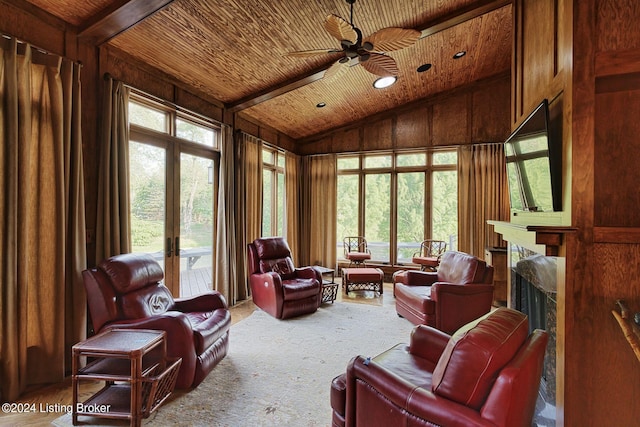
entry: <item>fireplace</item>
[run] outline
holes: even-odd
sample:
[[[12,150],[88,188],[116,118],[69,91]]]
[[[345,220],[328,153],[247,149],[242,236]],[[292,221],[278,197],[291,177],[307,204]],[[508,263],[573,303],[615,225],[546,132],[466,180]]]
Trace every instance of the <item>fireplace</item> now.
[[[511,249],[511,307],[523,312],[528,315],[530,332],[536,329],[542,329],[548,331],[549,339],[544,362],[541,392],[546,403],[556,406],[556,364],[557,284],[557,271],[558,257],[542,255],[512,244]]]

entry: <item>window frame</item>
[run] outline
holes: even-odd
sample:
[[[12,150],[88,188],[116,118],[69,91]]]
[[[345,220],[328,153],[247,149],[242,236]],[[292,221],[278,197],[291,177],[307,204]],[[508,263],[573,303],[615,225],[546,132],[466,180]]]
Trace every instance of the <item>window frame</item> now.
[[[366,220],[366,176],[376,174],[390,174],[390,202],[389,257],[388,261],[380,261],[372,259],[371,264],[401,266],[406,264],[398,262],[398,175],[404,173],[424,173],[424,187],[423,240],[431,237],[433,230],[433,208],[432,197],[433,173],[443,171],[453,171],[457,173],[458,152],[456,147],[443,147],[417,150],[388,150],[338,154],[337,159],[337,176],[354,175],[358,176],[358,231],[358,235],[367,236],[367,232],[365,228]],[[425,165],[398,166],[398,157],[408,154],[425,154]],[[456,163],[446,164],[433,164],[433,158],[435,154],[446,152],[456,154]],[[366,167],[367,158],[380,157],[386,155],[391,156],[391,165],[379,167]],[[357,159],[357,167],[345,168],[340,166],[341,159]],[[342,251],[339,247],[337,252],[338,262],[346,261]],[[342,244],[341,239],[345,236],[338,236],[338,247]]]

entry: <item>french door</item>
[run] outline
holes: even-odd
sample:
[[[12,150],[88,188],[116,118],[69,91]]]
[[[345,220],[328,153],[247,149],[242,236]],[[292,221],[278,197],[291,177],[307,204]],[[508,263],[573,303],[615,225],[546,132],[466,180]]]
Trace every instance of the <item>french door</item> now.
[[[132,131],[129,147],[130,178],[131,226],[132,252],[148,252],[164,267],[165,283],[175,296],[190,296],[213,288],[213,254],[215,234],[215,208],[217,189],[218,156],[216,152],[198,145],[159,137],[150,133]]]

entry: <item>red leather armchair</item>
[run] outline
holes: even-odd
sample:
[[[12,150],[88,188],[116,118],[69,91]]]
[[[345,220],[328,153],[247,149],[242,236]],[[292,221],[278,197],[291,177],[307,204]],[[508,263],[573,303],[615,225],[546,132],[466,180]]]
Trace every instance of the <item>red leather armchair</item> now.
[[[476,426],[531,427],[534,413],[548,337],[546,331],[536,330],[529,336],[527,316],[522,313],[506,308],[500,308],[461,328],[452,337],[430,326],[419,325],[413,331],[409,344],[400,344],[373,358],[358,356],[350,361],[346,373],[334,378],[331,385],[332,426],[428,426],[467,427]]]
[[[284,319],[304,314],[315,312],[321,303],[322,277],[313,267],[295,268],[293,262],[290,249],[285,239],[281,237],[257,238],[256,240],[248,245],[248,261],[249,279],[253,302],[260,308],[277,319]]]
[[[167,355],[172,358],[181,357],[182,361],[175,387],[184,389],[197,386],[227,353],[231,318],[226,301],[220,293],[215,291],[189,298],[175,299],[162,282],[164,275],[160,265],[148,254],[122,254],[104,260],[97,267],[83,271],[83,277],[92,324],[96,333],[112,327],[138,329],[148,329],[163,330],[167,332]]]
[[[437,272],[400,270],[393,277],[397,313],[416,325],[423,324],[434,327],[448,333],[452,333],[462,326],[490,311],[493,299],[493,267],[474,256],[456,251],[447,251],[442,255]]]

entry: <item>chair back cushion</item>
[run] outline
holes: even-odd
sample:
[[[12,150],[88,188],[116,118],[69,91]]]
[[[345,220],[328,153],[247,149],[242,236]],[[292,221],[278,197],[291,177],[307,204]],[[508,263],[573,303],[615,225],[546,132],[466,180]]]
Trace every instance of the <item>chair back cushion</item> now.
[[[254,240],[253,244],[258,262],[259,273],[276,272],[285,280],[295,277],[295,269],[291,255],[290,249],[285,239],[281,237],[272,237],[268,238],[263,238]]]
[[[108,277],[117,294],[122,294],[134,291],[150,285],[156,284],[162,281],[164,277],[163,271],[160,265],[149,254],[129,253],[114,256],[102,261],[98,266]]]
[[[122,314],[125,319],[134,319],[151,317],[162,314],[172,309],[174,305],[174,300],[169,290],[162,283],[157,283],[136,290],[123,295],[119,297]]]
[[[486,399],[500,371],[515,355],[528,337],[528,318],[524,313],[502,307],[462,327],[452,335],[433,372],[432,391],[436,394],[474,409],[479,410]]]
[[[161,283],[164,277],[162,268],[150,255],[129,253],[113,256],[101,262],[98,267],[108,278],[114,290],[117,305],[120,309],[119,319],[130,319],[143,318],[161,314],[171,309],[174,305],[174,300],[169,290]]]
[[[484,283],[485,275],[486,263],[474,256],[465,253],[454,251],[447,251],[442,255],[437,273],[438,277],[438,281],[457,284],[480,283]]]

